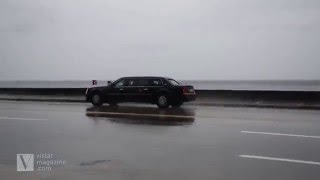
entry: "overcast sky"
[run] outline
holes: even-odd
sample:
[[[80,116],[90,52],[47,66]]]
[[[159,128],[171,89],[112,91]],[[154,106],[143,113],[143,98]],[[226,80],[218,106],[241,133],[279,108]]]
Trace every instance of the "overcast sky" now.
[[[264,79],[320,79],[320,0],[315,0],[0,0],[0,80],[50,80],[113,79],[121,76],[140,75],[158,75],[169,76],[179,79],[237,80]]]

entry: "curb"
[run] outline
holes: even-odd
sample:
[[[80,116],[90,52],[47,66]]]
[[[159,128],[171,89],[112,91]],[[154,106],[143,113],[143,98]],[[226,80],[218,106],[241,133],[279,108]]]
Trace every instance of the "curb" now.
[[[87,101],[83,100],[79,100],[65,99],[41,99],[25,98],[0,98],[0,100],[13,101],[27,101],[42,102],[67,102],[80,103],[84,103]]]
[[[320,110],[320,106],[304,105],[281,105],[263,104],[234,104],[210,103],[204,103],[198,102],[200,103],[194,103],[194,105],[207,106],[227,107],[241,107],[258,108],[262,108],[279,109],[293,109],[310,110]]]
[[[240,107],[259,108],[264,108],[283,109],[292,109],[311,110],[320,110],[320,106],[304,105],[284,105],[264,104],[229,104],[231,103],[225,104],[221,103],[201,102],[192,102],[194,103],[189,103],[186,105],[192,105],[207,106],[226,107]],[[81,100],[63,99],[43,99],[23,98],[0,98],[0,100],[13,101],[25,101],[44,102],[62,102],[81,103],[86,103],[86,101],[85,100]]]

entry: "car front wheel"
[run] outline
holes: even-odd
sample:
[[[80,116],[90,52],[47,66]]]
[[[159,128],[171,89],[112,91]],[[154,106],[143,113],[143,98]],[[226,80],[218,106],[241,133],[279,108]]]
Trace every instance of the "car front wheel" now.
[[[102,103],[102,99],[101,95],[97,94],[94,94],[91,99],[92,104],[95,106],[100,106],[104,103]]]
[[[167,95],[163,94],[161,95],[159,95],[157,99],[157,106],[160,108],[168,108],[169,106],[169,99]]]

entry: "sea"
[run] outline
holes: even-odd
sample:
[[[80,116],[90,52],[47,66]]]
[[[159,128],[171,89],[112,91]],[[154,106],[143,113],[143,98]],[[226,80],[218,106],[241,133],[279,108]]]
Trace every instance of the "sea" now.
[[[320,91],[320,80],[253,80],[255,81],[247,80],[240,81],[208,80],[180,80],[181,84],[189,85],[193,85],[197,90],[256,90],[289,91]],[[69,80],[67,81],[0,81],[0,88],[86,88],[92,86],[92,80]],[[108,80],[97,80],[97,85],[102,86],[107,85]]]

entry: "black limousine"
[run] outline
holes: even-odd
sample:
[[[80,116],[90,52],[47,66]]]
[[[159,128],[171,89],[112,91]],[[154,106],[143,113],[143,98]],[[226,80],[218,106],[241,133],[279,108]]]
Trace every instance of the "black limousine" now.
[[[105,86],[93,87],[87,89],[85,94],[87,102],[91,102],[95,106],[100,106],[104,103],[107,103],[115,107],[119,103],[126,102],[147,103],[156,104],[160,108],[167,108],[171,105],[173,107],[177,107],[181,106],[185,102],[194,101],[196,97],[196,94],[193,86],[187,85],[182,85],[178,82],[172,78],[158,77],[123,77]]]

